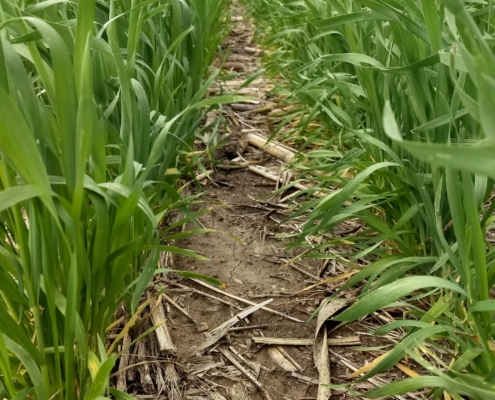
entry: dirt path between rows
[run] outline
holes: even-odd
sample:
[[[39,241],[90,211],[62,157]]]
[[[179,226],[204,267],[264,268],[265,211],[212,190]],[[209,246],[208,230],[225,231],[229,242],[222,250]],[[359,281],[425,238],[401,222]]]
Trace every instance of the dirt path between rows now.
[[[227,292],[257,303],[272,298],[269,307],[305,322],[320,302],[322,297],[296,298],[289,296],[313,282],[304,282],[308,277],[293,269],[282,267],[290,255],[284,253],[284,244],[272,236],[285,232],[278,222],[285,218],[285,209],[270,205],[270,197],[276,183],[245,169],[230,170],[218,168],[211,182],[206,185],[207,193],[201,198],[205,203],[200,207],[212,207],[212,212],[198,219],[202,225],[219,232],[196,236],[180,241],[178,245],[206,256],[212,261],[200,261],[178,256],[175,265],[177,269],[200,273],[217,278],[227,285]],[[265,387],[272,399],[295,399],[316,398],[316,386],[292,377],[290,372],[283,371],[269,355],[272,346],[253,345],[252,337],[314,338],[314,326],[294,321],[260,310],[248,317],[249,325],[263,327],[230,333],[222,341],[240,353],[254,368],[259,370],[259,382]],[[260,68],[260,52],[252,43],[253,27],[244,17],[244,10],[236,5],[232,18],[234,26],[231,35],[224,44],[232,49],[223,68],[239,74],[239,78],[220,83],[224,91],[240,86],[246,78]],[[261,133],[268,133],[266,112],[256,112],[270,103],[266,91],[271,88],[264,79],[258,79],[240,93],[259,98],[259,104],[232,104],[226,108],[231,132],[236,123],[241,123],[244,133],[257,130]],[[237,399],[231,388],[238,392],[237,398],[242,399],[243,391],[239,384],[244,385],[249,399],[264,399],[262,393],[226,359],[217,350],[210,353],[214,363],[220,360],[225,364],[206,373],[204,378],[217,385],[215,390],[226,398]],[[210,330],[220,325],[240,311],[197,294],[179,294],[183,303],[196,320],[206,323]],[[171,332],[179,354],[185,354],[205,340],[186,319],[179,316]],[[287,353],[303,368],[300,374],[310,379],[316,379],[317,375],[311,346],[285,348]],[[245,160],[262,160],[265,167],[277,168],[281,162],[261,151],[250,146],[243,155]],[[185,285],[204,291],[243,308],[248,306],[187,280]],[[308,263],[303,267],[311,274],[317,273],[318,265]],[[231,238],[229,234],[241,239],[243,243]],[[242,327],[245,322],[237,325]]]
[[[175,241],[174,245],[208,257],[209,262],[175,255],[172,262],[165,260],[162,266],[210,276],[226,283],[226,289],[207,287],[203,283],[172,274],[156,280],[150,288],[150,294],[165,287],[164,296],[150,303],[149,321],[133,334],[132,338],[159,322],[166,321],[156,334],[148,335],[121,358],[119,387],[140,399],[291,400],[321,399],[325,396],[317,391],[324,375],[316,368],[313,345],[317,324],[316,319],[307,324],[308,318],[339,285],[322,285],[303,293],[298,293],[303,289],[328,277],[341,275],[347,271],[339,265],[322,260],[306,259],[287,265],[294,254],[284,252],[286,242],[275,237],[280,234],[297,232],[297,225],[282,222],[288,215],[286,196],[293,194],[292,190],[273,196],[277,183],[249,170],[247,166],[257,164],[276,175],[280,175],[282,161],[250,145],[242,155],[241,168],[218,164],[210,179],[201,181],[203,193],[194,209],[212,209],[197,219],[204,228],[216,231]],[[234,1],[231,34],[224,44],[224,50],[232,49],[222,68],[233,76],[226,80],[217,80],[211,93],[231,92],[242,85],[246,79],[261,68],[261,50],[252,42],[254,29],[242,6]],[[345,383],[348,375],[374,357],[348,348],[354,346],[377,346],[378,342],[369,333],[373,324],[363,322],[334,330],[336,324],[324,322],[318,331],[328,330],[329,351],[315,358],[330,365],[332,384]],[[262,76],[238,93],[257,97],[259,101],[231,104],[223,109],[223,116],[228,121],[226,129],[237,141],[244,140],[246,134],[255,133],[268,136],[273,128],[270,111],[277,108],[276,99],[271,97],[269,81]],[[244,318],[235,319],[236,314],[250,307],[245,301],[260,303],[270,299],[268,307],[279,314],[258,310]],[[236,323],[226,329],[218,340],[203,348],[214,330],[233,317]],[[284,346],[261,344],[271,338],[307,341]],[[333,390],[331,399],[354,399],[343,390]],[[364,382],[354,388],[363,390],[375,387],[370,382]],[[245,147],[230,142],[241,153]],[[184,230],[197,229],[191,223]],[[211,113],[207,125],[216,117]],[[131,342],[129,334],[123,344]],[[202,192],[197,186],[193,193]],[[232,295],[245,300],[239,302]]]
[[[199,261],[184,257],[176,257],[176,269],[200,273],[219,279],[227,285],[226,292],[257,303],[272,298],[269,308],[305,322],[297,322],[260,310],[248,317],[248,321],[235,326],[258,326],[262,328],[233,331],[223,338],[221,344],[242,355],[247,369],[259,374],[258,379],[273,400],[317,399],[318,372],[315,366],[313,346],[264,346],[253,343],[256,338],[314,339],[316,321],[305,323],[326,296],[325,289],[297,296],[292,295],[314,283],[322,262],[309,260],[289,266],[285,264],[293,255],[284,252],[285,242],[273,237],[282,233],[293,233],[297,227],[279,223],[288,215],[283,202],[277,203],[281,198],[293,192],[289,191],[273,199],[276,183],[246,169],[218,169],[206,187],[207,193],[201,198],[205,203],[200,207],[212,207],[212,212],[198,219],[205,228],[214,229],[219,232],[195,236],[179,242],[179,246],[207,256],[211,261]],[[252,23],[245,16],[245,10],[236,3],[233,12],[233,30],[223,47],[231,47],[231,52],[223,68],[240,75],[235,79],[219,83],[225,93],[238,87],[261,67],[261,49],[252,43],[254,31]],[[262,76],[239,93],[258,97],[259,104],[232,104],[224,110],[232,132],[239,123],[245,135],[252,131],[269,137],[271,124],[269,113],[275,106],[269,92],[272,85]],[[191,369],[204,367],[208,362],[223,363],[207,372],[197,380],[203,379],[219,394],[232,400],[243,399],[242,389],[238,385],[244,386],[249,400],[266,399],[265,395],[251,382],[217,349],[205,354],[206,359],[195,359]],[[210,330],[220,325],[240,311],[196,293],[177,293],[178,298],[196,320],[206,324]],[[178,315],[171,332],[179,354],[189,354],[192,348],[197,348],[205,339],[185,317]],[[247,161],[254,161],[278,175],[283,162],[250,145],[242,157]],[[182,284],[218,297],[244,309],[248,306],[187,280]],[[297,367],[289,364],[286,368],[277,358],[281,348],[284,360],[294,360]],[[329,336],[334,339],[352,335],[352,331],[347,330]],[[339,366],[331,371],[343,375],[347,372]],[[351,398],[340,393],[332,398]],[[228,233],[240,239],[244,244],[229,237]],[[189,387],[191,396],[195,390]]]

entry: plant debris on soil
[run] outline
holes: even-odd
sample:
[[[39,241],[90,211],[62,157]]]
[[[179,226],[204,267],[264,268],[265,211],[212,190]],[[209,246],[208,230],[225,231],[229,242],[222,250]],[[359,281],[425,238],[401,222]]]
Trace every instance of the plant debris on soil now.
[[[122,353],[118,370],[113,374],[114,386],[141,399],[251,399],[296,400],[354,399],[345,389],[330,389],[326,384],[346,384],[351,377],[365,373],[368,365],[400,338],[392,333],[380,339],[369,334],[379,326],[394,319],[389,313],[376,313],[362,321],[340,327],[327,320],[355,296],[354,290],[345,291],[339,303],[325,300],[353,273],[349,268],[333,261],[310,259],[292,260],[296,253],[285,252],[287,242],[276,238],[279,234],[299,232],[295,222],[282,223],[289,214],[288,201],[298,187],[276,195],[272,194],[292,178],[282,166],[294,155],[290,148],[274,143],[263,149],[251,145],[267,139],[273,128],[269,113],[278,108],[276,99],[270,98],[271,84],[262,76],[240,90],[246,79],[260,69],[262,50],[252,43],[254,26],[244,15],[244,8],[234,1],[231,34],[223,46],[231,51],[227,61],[220,67],[238,76],[232,80],[216,82],[211,91],[255,96],[258,100],[232,104],[224,108],[231,136],[214,156],[225,161],[199,179],[205,190],[201,206],[212,210],[198,218],[199,224],[213,232],[177,240],[175,245],[207,257],[207,261],[164,253],[161,258],[162,267],[210,276],[226,284],[225,288],[174,274],[161,274],[149,288],[147,302],[141,306],[137,331],[123,329],[125,318],[114,329],[125,333],[120,349]],[[395,370],[352,386],[355,391],[364,391],[385,383],[404,378],[409,368]],[[308,321],[318,308],[322,309],[318,317]],[[363,352],[363,347],[375,347],[377,351]],[[196,229],[191,223],[184,230]],[[395,396],[400,399],[421,397]]]

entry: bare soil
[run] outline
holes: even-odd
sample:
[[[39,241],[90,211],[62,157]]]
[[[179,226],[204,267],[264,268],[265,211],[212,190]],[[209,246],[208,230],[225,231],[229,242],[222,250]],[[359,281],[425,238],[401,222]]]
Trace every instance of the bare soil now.
[[[176,265],[177,269],[201,273],[214,277],[227,284],[229,293],[257,302],[271,298],[275,300],[268,306],[305,322],[322,299],[317,297],[297,298],[289,295],[303,288],[306,276],[283,265],[286,255],[283,251],[283,245],[270,237],[282,230],[269,216],[270,212],[260,208],[251,198],[262,198],[270,193],[270,189],[269,182],[247,171],[234,171],[224,175],[223,180],[230,186],[217,188],[213,186],[209,189],[208,203],[213,209],[212,214],[199,219],[205,227],[215,229],[220,232],[198,236],[179,242],[180,246],[209,257],[211,261],[205,262],[183,257],[177,258]],[[314,334],[314,324],[297,323],[260,310],[248,318],[250,325],[267,325],[263,329],[242,331],[229,334],[228,342],[243,353],[253,347],[249,343],[253,335],[263,335],[269,337],[298,338],[312,338]],[[267,354],[267,348],[247,352],[251,360],[265,367],[260,375],[260,382],[268,388],[274,399],[295,398],[315,398],[315,386],[299,382],[274,364]],[[205,322],[210,329],[218,326],[237,312],[230,307],[195,294],[181,295],[190,313],[198,321]],[[172,335],[178,348],[178,354],[187,354],[191,348],[200,344],[204,339],[185,318],[179,317],[172,329]],[[306,375],[314,378],[316,374],[311,346],[287,348],[288,353],[304,368]],[[189,286],[205,291],[204,287],[194,283],[186,282]],[[243,240],[244,245],[224,234],[234,235]],[[316,272],[316,266],[306,265],[308,271]],[[262,399],[259,394],[253,393],[251,399]],[[220,379],[218,383],[228,385],[228,381]],[[219,295],[223,299],[232,302],[230,298]],[[275,210],[271,215],[280,217]],[[215,205],[221,203],[229,205]]]
[[[212,212],[198,219],[203,226],[219,232],[196,236],[176,242],[180,246],[208,257],[211,261],[200,261],[181,256],[175,258],[176,269],[204,274],[218,279],[227,284],[226,292],[258,303],[269,298],[274,298],[269,307],[306,322],[321,303],[323,299],[332,293],[333,288],[326,287],[306,293],[296,294],[301,290],[315,283],[313,279],[285,264],[294,255],[283,252],[287,243],[274,237],[289,230],[278,222],[284,218],[284,214],[264,201],[272,194],[274,183],[245,170],[236,170],[216,175],[216,179],[222,179],[222,186],[208,185],[208,191],[203,197],[202,207],[212,207]],[[248,318],[250,326],[265,325],[264,328],[230,333],[222,342],[234,347],[249,360],[262,365],[259,380],[269,392],[273,400],[291,400],[316,399],[318,376],[313,357],[313,346],[287,346],[283,347],[304,370],[299,374],[310,379],[308,384],[280,368],[268,355],[268,346],[252,345],[253,338],[259,336],[294,339],[315,339],[315,320],[308,323],[298,323],[260,310]],[[239,311],[192,292],[173,292],[175,300],[184,306],[196,321],[206,324],[210,331]],[[171,334],[178,350],[179,360],[186,365],[191,351],[205,340],[194,324],[181,314],[171,309]],[[330,366],[333,383],[343,383],[352,371],[342,361],[348,361],[359,368],[367,361],[361,352],[338,346],[331,346]],[[376,346],[383,343],[380,339],[369,337],[366,326],[357,324],[332,331],[336,324],[328,323],[329,338],[359,337],[362,345]],[[217,376],[210,376],[211,381],[220,386],[214,388],[228,398],[228,389],[239,379],[249,382],[242,376],[230,377],[220,368]],[[219,297],[236,305],[242,305],[230,298],[212,291],[188,279],[180,279],[181,283],[190,287]],[[297,267],[315,276],[322,264],[313,260],[306,260]],[[332,399],[353,399],[348,393],[338,390],[333,393]],[[262,394],[253,390],[249,398],[254,400],[263,399]],[[221,353],[214,350],[210,353],[216,361],[222,359]],[[257,150],[250,148],[247,159],[256,157]],[[231,238],[228,234],[233,235],[242,240],[245,244]],[[369,389],[372,385],[365,383],[360,388]]]

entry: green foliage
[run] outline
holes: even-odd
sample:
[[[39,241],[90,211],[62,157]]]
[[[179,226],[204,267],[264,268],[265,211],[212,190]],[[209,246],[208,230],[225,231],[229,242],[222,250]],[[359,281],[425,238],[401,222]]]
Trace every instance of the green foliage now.
[[[72,399],[97,399],[107,392],[109,376],[117,358],[105,351],[106,330],[113,321],[118,307],[124,302],[131,313],[135,312],[141,295],[156,269],[160,248],[159,221],[172,210],[180,207],[192,219],[186,208],[188,199],[181,199],[176,186],[177,175],[167,174],[168,169],[185,170],[185,153],[192,149],[195,131],[205,111],[215,100],[202,101],[214,76],[208,77],[213,56],[223,36],[221,27],[223,0],[179,0],[53,1],[27,2],[0,0],[0,398]],[[185,252],[168,245],[167,251]],[[114,391],[116,398],[128,398]]]
[[[325,198],[306,201],[295,215],[309,212],[309,220],[302,225],[303,233],[296,241],[296,245],[308,246],[303,239],[308,235],[319,235],[324,239],[322,245],[306,250],[309,257],[336,258],[326,250],[342,240],[337,238],[328,239],[328,232],[345,219],[358,218],[366,225],[358,235],[344,239],[356,249],[355,258],[373,254],[377,260],[354,276],[341,290],[368,279],[357,302],[335,320],[350,321],[398,301],[409,307],[408,318],[399,326],[408,332],[400,344],[365,377],[371,376],[392,366],[406,354],[413,355],[431,376],[412,379],[369,392],[366,396],[374,398],[430,387],[432,398],[440,398],[444,390],[457,399],[466,396],[475,399],[492,398],[495,392],[494,321],[489,291],[495,284],[495,253],[486,239],[486,231],[492,223],[493,207],[483,208],[493,189],[494,163],[495,57],[493,51],[493,8],[491,1],[435,0],[246,0],[271,51],[265,59],[269,72],[282,75],[291,97],[302,105],[300,128],[308,127],[311,120],[319,120],[321,127],[304,130],[298,140],[319,148],[293,165],[319,188],[339,188]],[[438,368],[426,359],[434,356],[425,343],[449,355],[447,363],[435,357]],[[415,302],[419,298],[429,301],[429,310],[420,309]],[[439,329],[431,329],[417,322],[435,323]],[[407,277],[412,274],[429,276]]]

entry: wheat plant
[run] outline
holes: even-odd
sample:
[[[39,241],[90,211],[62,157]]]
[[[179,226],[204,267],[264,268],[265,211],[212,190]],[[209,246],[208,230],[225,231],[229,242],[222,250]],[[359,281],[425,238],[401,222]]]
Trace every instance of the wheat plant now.
[[[422,371],[420,375],[367,392],[364,397],[376,398],[426,389],[430,397],[488,399],[495,396],[494,303],[489,294],[495,283],[495,253],[485,234],[492,224],[494,204],[490,202],[494,176],[493,115],[495,92],[495,58],[493,52],[493,6],[491,1],[435,0],[245,0],[270,51],[265,60],[268,71],[283,78],[284,91],[301,109],[300,129],[317,120],[316,128],[302,130],[298,139],[311,150],[293,166],[318,188],[333,189],[324,199],[306,200],[294,216],[310,213],[294,246],[305,246],[305,256],[340,260],[341,255],[331,250],[333,245],[345,243],[356,250],[350,266],[359,270],[336,294],[366,281],[356,302],[334,319],[343,322],[354,321],[384,307],[402,306],[406,316],[374,332],[379,336],[399,328],[407,331],[400,343],[377,363],[361,380],[388,370],[405,357],[414,360]],[[344,221],[356,218],[362,222],[364,228],[350,238],[331,236],[332,229]],[[321,245],[310,247],[303,239],[309,236],[322,237]],[[364,257],[372,261],[366,268],[354,261]]]
[[[141,296],[156,270],[161,243],[158,225],[171,210],[179,207],[192,219],[187,209],[188,199],[181,199],[177,180],[187,164],[184,154],[192,150],[195,131],[207,107],[223,100],[203,100],[212,79],[209,68],[223,35],[224,1],[206,0],[39,1],[0,0],[0,399],[95,399],[112,394],[115,398],[126,399],[131,397],[108,387],[110,373],[118,356],[113,350],[118,343],[107,344],[106,331],[114,320],[117,308],[124,303],[130,316],[136,311]]]

